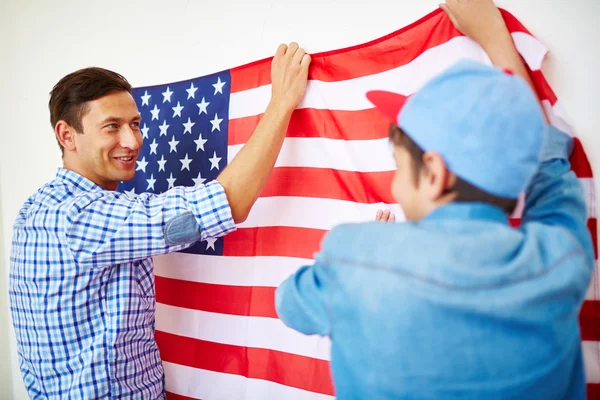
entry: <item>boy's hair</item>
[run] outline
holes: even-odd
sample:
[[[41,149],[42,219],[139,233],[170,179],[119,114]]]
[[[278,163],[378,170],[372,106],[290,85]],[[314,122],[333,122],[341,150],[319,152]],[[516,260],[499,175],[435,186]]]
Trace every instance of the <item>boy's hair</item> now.
[[[516,207],[517,203],[517,199],[505,198],[493,195],[476,187],[457,176],[455,185],[451,188],[446,189],[444,194],[455,193],[454,202],[478,202],[490,204],[499,207],[508,214],[512,213]],[[389,135],[390,140],[394,145],[399,146],[407,150],[411,158],[412,164],[414,182],[418,185],[419,176],[420,172],[426,167],[423,160],[424,151],[399,127],[395,124],[390,124]]]
[[[50,115],[50,121],[54,129],[58,121],[63,120],[75,129],[78,133],[83,133],[82,122],[82,118],[88,111],[88,102],[104,96],[112,92],[125,91],[131,93],[132,87],[124,77],[119,74],[112,71],[96,67],[91,67],[76,71],[65,76],[55,85],[50,93],[49,107]],[[59,141],[59,146],[64,155],[64,149]]]

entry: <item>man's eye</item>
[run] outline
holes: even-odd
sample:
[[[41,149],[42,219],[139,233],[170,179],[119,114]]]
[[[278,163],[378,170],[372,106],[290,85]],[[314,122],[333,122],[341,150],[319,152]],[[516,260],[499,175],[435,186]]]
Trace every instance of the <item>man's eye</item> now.
[[[112,130],[113,129],[118,129],[118,125],[113,123],[114,124],[110,124],[105,127]]]
[[[139,129],[140,125],[140,123],[138,122],[134,122],[131,124],[132,128],[137,129]]]

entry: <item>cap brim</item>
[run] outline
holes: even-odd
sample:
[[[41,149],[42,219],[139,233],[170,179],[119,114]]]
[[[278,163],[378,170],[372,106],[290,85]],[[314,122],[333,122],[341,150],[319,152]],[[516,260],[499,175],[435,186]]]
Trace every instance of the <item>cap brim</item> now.
[[[397,93],[382,91],[370,91],[366,93],[366,95],[369,101],[374,104],[377,109],[386,117],[391,121],[395,123],[399,123],[399,113],[409,97]]]

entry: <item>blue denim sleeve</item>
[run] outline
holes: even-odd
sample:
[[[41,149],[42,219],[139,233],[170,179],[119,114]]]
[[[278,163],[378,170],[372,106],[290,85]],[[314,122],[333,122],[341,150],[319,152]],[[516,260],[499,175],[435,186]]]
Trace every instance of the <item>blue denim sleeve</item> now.
[[[276,291],[275,300],[277,314],[284,324],[293,329],[305,334],[318,334],[324,336],[329,335],[331,328],[330,317],[329,288],[330,280],[328,266],[317,261],[314,265],[302,267],[279,286]]]
[[[587,226],[587,206],[585,200],[583,188],[570,166],[569,157],[573,148],[573,141],[571,137],[553,127],[549,126],[541,154],[541,162],[537,172],[528,186],[525,194],[526,200],[522,223],[536,222],[551,226],[562,227],[571,234],[582,247],[592,265],[594,261],[594,255],[593,246]]]

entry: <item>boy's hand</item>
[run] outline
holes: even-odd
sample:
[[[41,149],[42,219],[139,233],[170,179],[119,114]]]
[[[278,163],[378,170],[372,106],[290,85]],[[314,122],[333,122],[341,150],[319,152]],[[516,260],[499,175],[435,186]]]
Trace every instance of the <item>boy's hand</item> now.
[[[443,11],[448,15],[455,27],[465,35],[478,43],[484,48],[492,44],[492,42],[499,39],[504,40],[510,35],[500,12],[492,0],[446,0],[445,3],[439,4]]]
[[[395,216],[390,210],[386,209],[387,210],[378,210],[376,214],[376,221],[381,222],[388,222],[392,223],[395,222]]]

